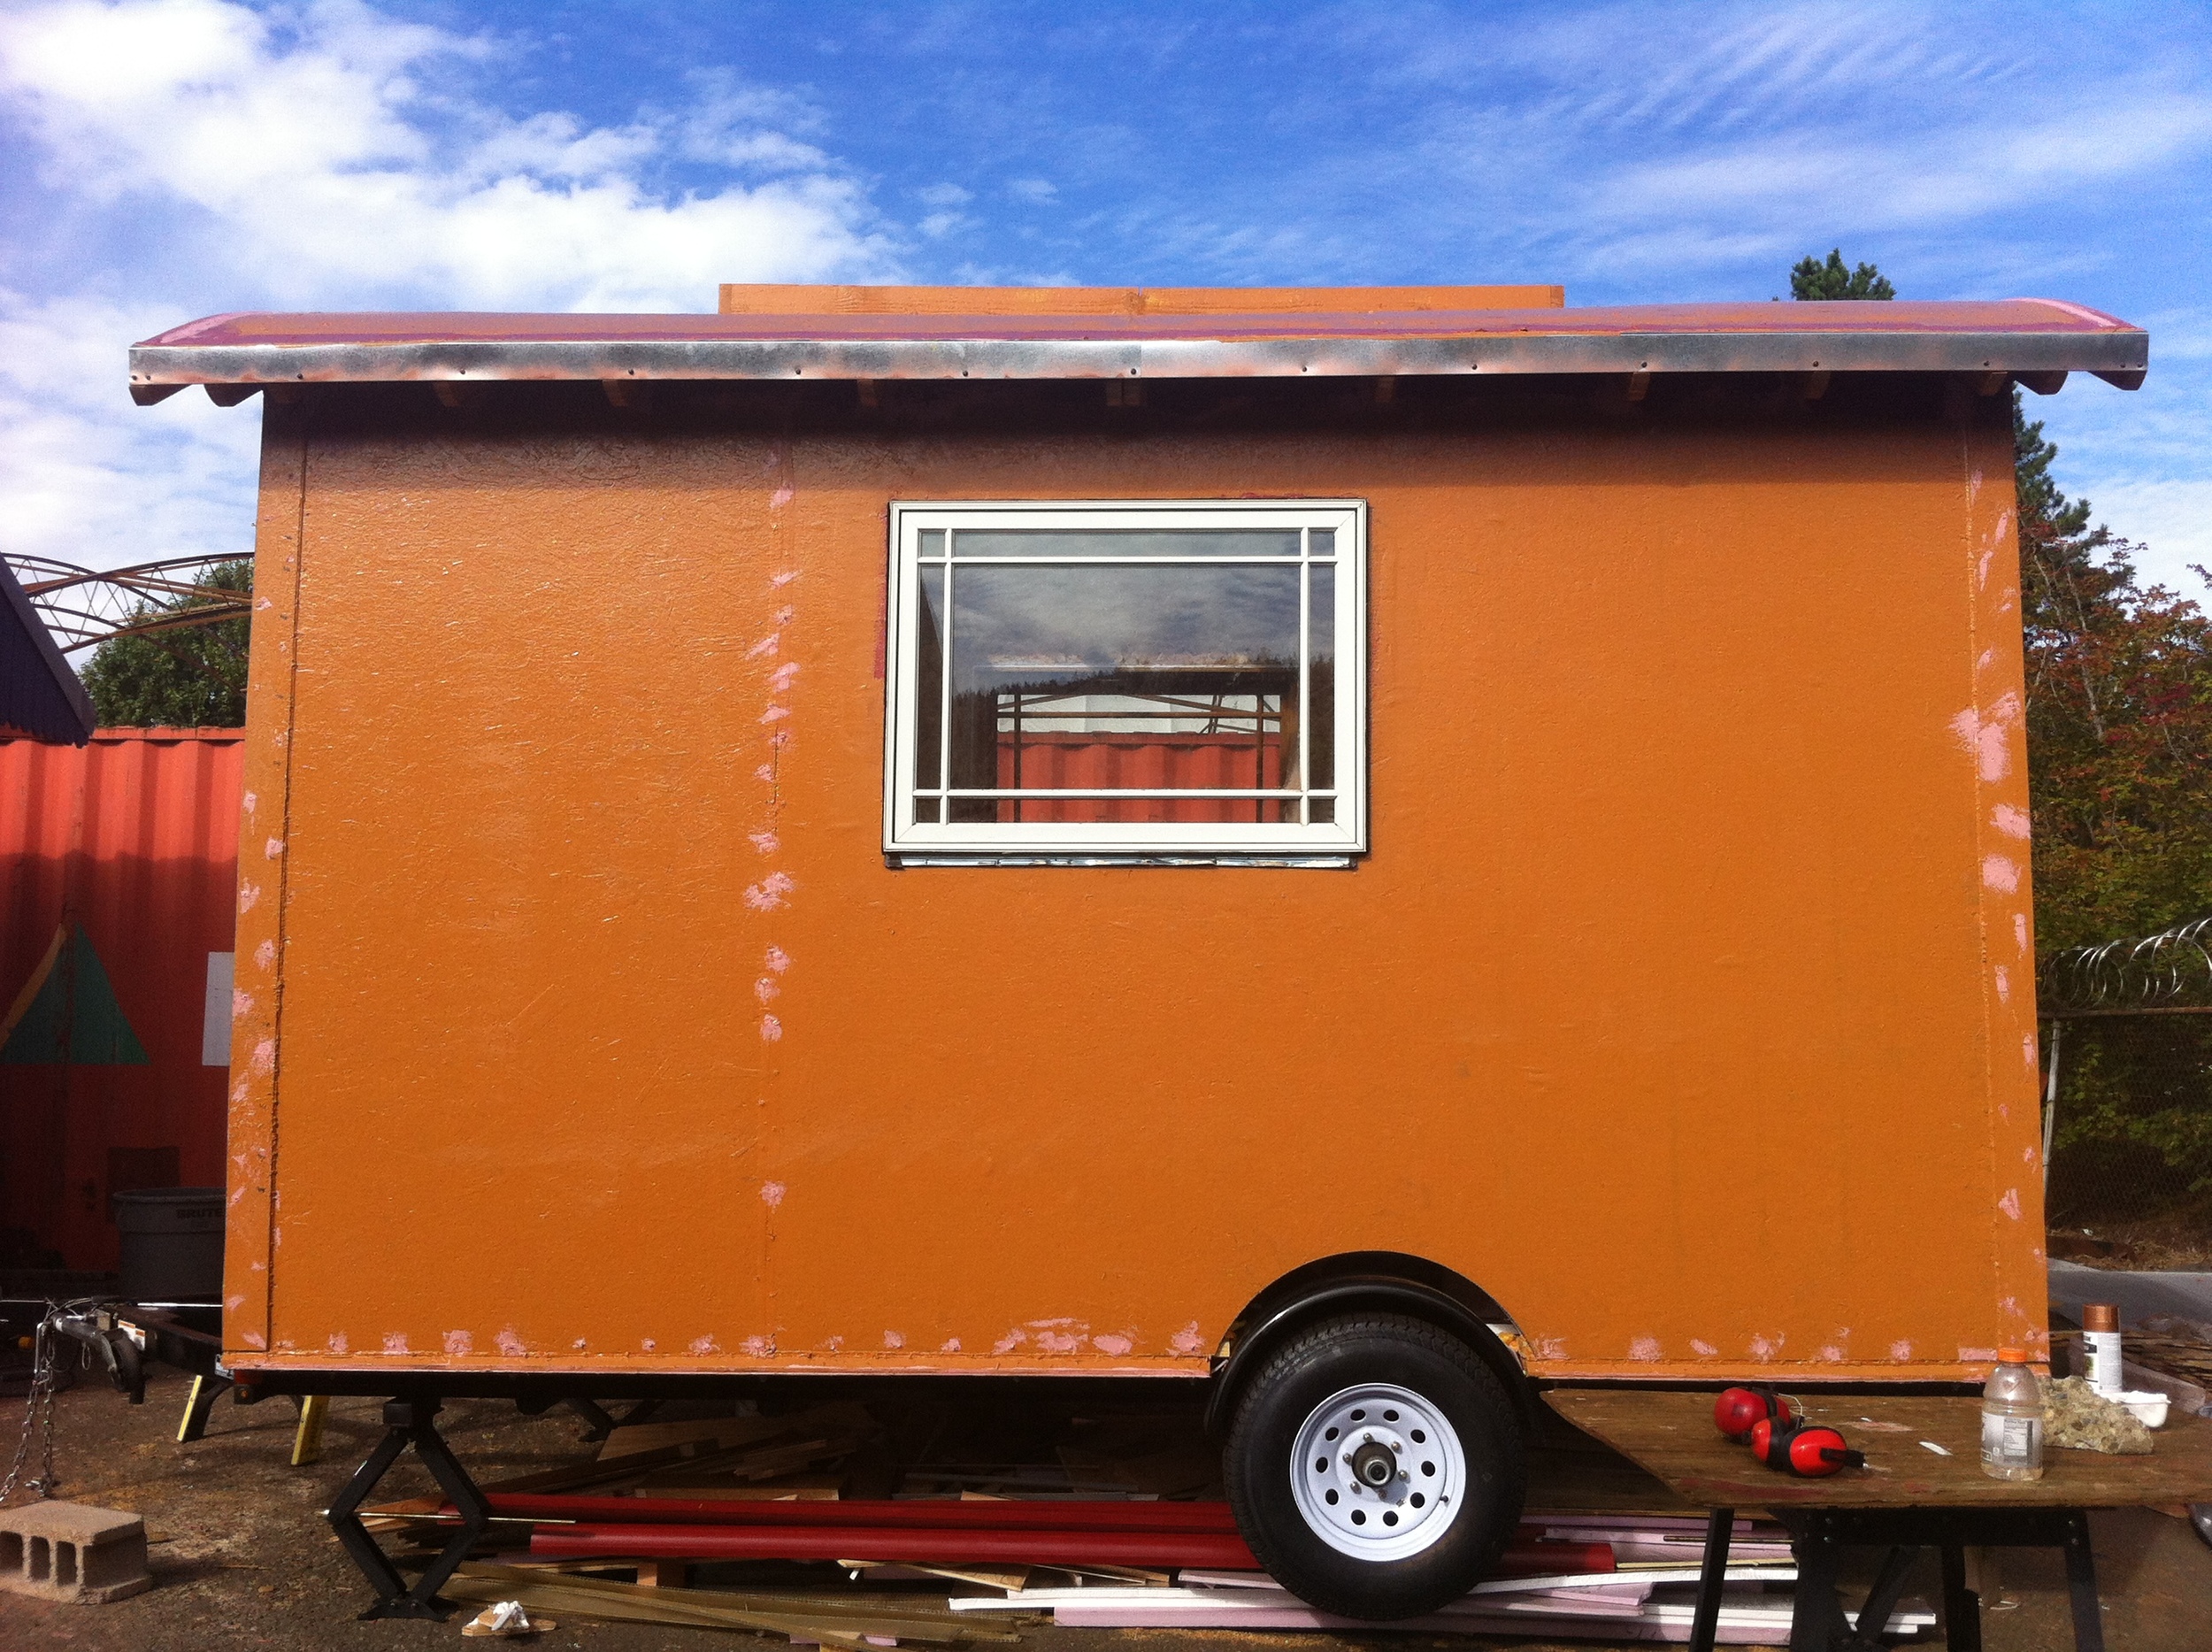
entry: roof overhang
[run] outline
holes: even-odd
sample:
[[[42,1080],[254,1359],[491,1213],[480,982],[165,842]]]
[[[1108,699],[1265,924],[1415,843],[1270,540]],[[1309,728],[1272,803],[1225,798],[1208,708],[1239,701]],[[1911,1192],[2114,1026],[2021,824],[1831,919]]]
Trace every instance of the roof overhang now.
[[[879,315],[235,314],[195,321],[132,347],[130,389],[144,403],[195,383],[227,389],[226,402],[280,384],[429,381],[1180,379],[1529,374],[1960,372],[2008,374],[2044,389],[2071,371],[2087,371],[2128,389],[2139,385],[2148,366],[2148,334],[2112,316],[2056,300],[1745,304],[1412,311],[1151,315]]]

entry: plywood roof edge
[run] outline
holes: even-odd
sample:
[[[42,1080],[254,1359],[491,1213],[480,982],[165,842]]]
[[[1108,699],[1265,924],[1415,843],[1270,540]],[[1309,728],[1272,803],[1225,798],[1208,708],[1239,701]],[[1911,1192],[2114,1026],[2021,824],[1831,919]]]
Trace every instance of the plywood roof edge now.
[[[726,283],[719,288],[719,314],[1019,315],[1153,315],[1400,312],[1564,307],[1563,286],[1547,284],[1400,287],[1268,288],[1111,288],[828,285]]]

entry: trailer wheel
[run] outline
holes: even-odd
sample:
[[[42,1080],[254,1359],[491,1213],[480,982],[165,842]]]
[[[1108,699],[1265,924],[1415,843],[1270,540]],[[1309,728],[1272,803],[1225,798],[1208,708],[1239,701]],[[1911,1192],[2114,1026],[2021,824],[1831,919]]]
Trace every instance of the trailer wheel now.
[[[1521,1433],[1507,1394],[1479,1356],[1448,1333],[1410,1318],[1379,1313],[1335,1317],[1308,1328],[1267,1359],[1240,1398],[1225,1453],[1227,1489],[1240,1532],[1263,1567],[1297,1596],[1321,1610],[1375,1622],[1405,1618],[1432,1611],[1469,1591],[1502,1554],[1521,1514],[1525,1471]]]

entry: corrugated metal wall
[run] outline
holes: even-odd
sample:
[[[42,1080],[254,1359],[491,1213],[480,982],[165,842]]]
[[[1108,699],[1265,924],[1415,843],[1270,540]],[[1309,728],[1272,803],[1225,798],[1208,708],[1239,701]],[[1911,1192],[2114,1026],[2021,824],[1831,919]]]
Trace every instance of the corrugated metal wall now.
[[[222,1183],[227,1077],[227,975],[234,919],[243,731],[234,729],[100,729],[84,749],[0,737],[0,1014],[13,1003],[66,923],[98,954],[118,1004],[150,1058],[145,1065],[0,1064],[0,1264],[35,1267],[56,1251],[68,1268],[111,1269],[119,1250],[107,1195],[134,1187]],[[211,955],[215,955],[217,1015],[209,1015]]]
[[[1249,734],[1049,733],[1024,734],[1018,750],[1010,734],[999,735],[998,786],[1047,788],[1219,789],[1273,788],[1282,785],[1282,737],[1272,733],[1263,743]],[[1296,807],[1260,801],[1214,799],[1076,799],[998,803],[997,817],[1002,821],[1262,821],[1296,818]]]

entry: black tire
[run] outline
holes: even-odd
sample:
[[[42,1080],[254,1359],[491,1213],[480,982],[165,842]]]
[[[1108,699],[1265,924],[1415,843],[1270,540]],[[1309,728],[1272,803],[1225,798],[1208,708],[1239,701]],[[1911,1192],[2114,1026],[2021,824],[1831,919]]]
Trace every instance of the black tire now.
[[[1524,1441],[1513,1407],[1499,1379],[1465,1344],[1436,1326],[1409,1318],[1379,1312],[1343,1316],[1316,1323],[1270,1356],[1240,1395],[1225,1452],[1225,1475],[1239,1529],[1262,1565],[1293,1594],[1320,1610],[1369,1621],[1386,1622],[1428,1614],[1463,1594],[1489,1571],[1509,1544],[1522,1511],[1525,1479]],[[1292,1460],[1301,1430],[1326,1402],[1363,1385],[1389,1385],[1419,1396],[1455,1430],[1466,1468],[1459,1507],[1424,1549],[1401,1558],[1372,1559],[1345,1552],[1302,1513],[1291,1478],[1307,1465]]]

